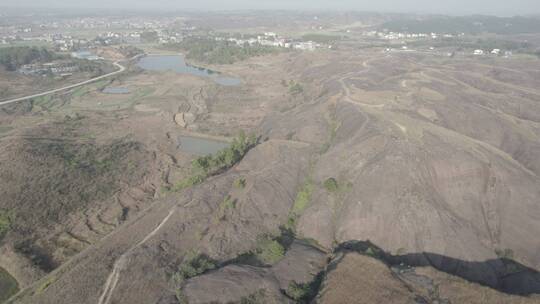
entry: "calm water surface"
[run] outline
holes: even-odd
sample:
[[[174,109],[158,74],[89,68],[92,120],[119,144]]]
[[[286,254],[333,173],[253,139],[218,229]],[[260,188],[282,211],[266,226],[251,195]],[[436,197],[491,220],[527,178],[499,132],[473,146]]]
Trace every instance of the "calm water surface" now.
[[[178,144],[177,148],[187,153],[198,155],[208,155],[213,154],[226,147],[228,147],[228,143],[221,141],[209,139],[187,136],[178,136]]]
[[[171,70],[178,73],[190,74],[201,77],[209,77],[216,83],[227,86],[233,86],[241,84],[241,80],[237,78],[224,76],[217,72],[204,68],[192,66],[186,63],[182,55],[152,55],[141,58],[138,63],[138,66],[143,69],[153,71],[166,71]]]

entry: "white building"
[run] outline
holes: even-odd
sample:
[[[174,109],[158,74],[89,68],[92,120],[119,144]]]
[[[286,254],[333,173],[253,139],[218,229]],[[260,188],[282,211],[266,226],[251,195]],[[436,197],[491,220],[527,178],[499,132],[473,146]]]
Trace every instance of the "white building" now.
[[[294,47],[296,49],[303,50],[307,50],[311,51],[315,50],[316,46],[314,42],[310,41],[306,42],[300,42],[295,44]]]
[[[100,57],[95,55],[88,51],[76,51],[78,52],[73,52],[71,53],[71,57],[79,59],[93,60],[97,60],[104,59]]]

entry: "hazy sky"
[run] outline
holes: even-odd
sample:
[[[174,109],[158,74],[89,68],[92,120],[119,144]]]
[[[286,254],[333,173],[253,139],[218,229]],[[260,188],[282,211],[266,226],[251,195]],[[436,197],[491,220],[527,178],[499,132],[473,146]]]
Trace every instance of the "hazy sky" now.
[[[117,8],[126,7],[134,9],[154,9],[158,8],[167,9],[229,10],[248,9],[305,9],[318,10],[323,9],[398,12],[411,12],[457,14],[490,14],[503,15],[526,14],[540,14],[540,0],[407,0],[188,0],[52,0],[0,0],[0,6],[19,7],[30,7],[79,8]]]

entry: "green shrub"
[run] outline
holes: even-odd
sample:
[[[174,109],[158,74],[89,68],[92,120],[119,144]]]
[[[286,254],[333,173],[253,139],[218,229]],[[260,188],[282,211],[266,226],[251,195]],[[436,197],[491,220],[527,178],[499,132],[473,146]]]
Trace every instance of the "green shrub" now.
[[[188,302],[187,298],[184,294],[182,290],[182,288],[178,287],[175,292],[175,296],[178,302],[178,304],[188,304]]]
[[[219,218],[222,219],[224,218],[227,211],[227,210],[236,208],[236,206],[237,200],[232,198],[230,195],[227,195],[222,202],[219,207]]]
[[[202,183],[206,178],[220,173],[238,163],[246,154],[250,149],[257,145],[259,141],[255,134],[251,134],[247,137],[244,132],[240,132],[238,136],[234,138],[231,144],[227,147],[221,150],[214,155],[203,156],[199,157],[192,161],[191,175],[174,185],[171,190],[177,192],[194,185]]]
[[[262,289],[259,289],[258,291],[246,297],[242,297],[240,301],[240,304],[265,304],[267,303],[266,290]]]
[[[262,262],[266,264],[273,264],[282,259],[285,253],[285,248],[277,241],[267,236],[266,236],[259,239],[257,243],[257,248],[255,252],[256,257]]]
[[[324,185],[325,189],[329,192],[336,192],[339,188],[338,184],[335,178],[329,178],[324,181]]]
[[[203,254],[198,254],[194,252],[188,252],[184,258],[183,262],[178,266],[178,270],[173,275],[173,279],[176,284],[181,285],[184,280],[194,277],[203,273],[209,270],[216,268],[216,264],[214,260],[210,259],[207,255]]]
[[[4,237],[6,233],[10,230],[12,221],[12,217],[8,211],[2,210],[0,208],[0,240]]]
[[[400,256],[398,255],[405,255],[407,253],[407,249],[402,247],[401,247],[397,249],[396,254],[396,255]]]
[[[296,226],[296,222],[298,218],[307,207],[311,199],[313,188],[313,183],[311,179],[312,178],[308,178],[302,187],[297,194],[297,195],[293,204],[292,210],[290,211],[288,220],[285,226],[288,230],[294,231]]]
[[[202,183],[206,178],[206,176],[202,175],[194,175],[183,179],[174,185],[171,190],[175,192],[178,192],[185,189],[198,184]]]
[[[503,250],[499,249],[496,249],[495,251],[496,255],[500,258],[513,259],[514,254],[512,249],[507,248]]]
[[[289,285],[286,291],[287,296],[289,296],[289,297],[297,302],[299,302],[309,296],[311,292],[310,284],[300,284],[294,281],[292,281]]]
[[[295,303],[302,304],[312,303],[314,299],[317,295],[324,278],[324,271],[321,271],[314,277],[312,281],[303,283],[299,283],[295,281],[290,282],[285,293],[288,297],[292,299]]]
[[[293,132],[289,132],[286,136],[286,139],[289,140],[293,140],[295,133],[296,132],[291,131]]]
[[[234,181],[234,187],[241,189],[245,188],[246,184],[246,179],[244,178],[239,178]]]
[[[304,90],[302,85],[291,80],[289,84],[289,93],[292,95],[296,95],[301,94]]]
[[[230,195],[227,195],[222,203],[222,205],[224,208],[225,209],[234,209],[236,206],[237,199],[232,199]]]
[[[307,207],[311,199],[313,188],[313,184],[311,180],[312,179],[308,179],[297,194],[293,207],[292,212],[295,215],[300,215]]]

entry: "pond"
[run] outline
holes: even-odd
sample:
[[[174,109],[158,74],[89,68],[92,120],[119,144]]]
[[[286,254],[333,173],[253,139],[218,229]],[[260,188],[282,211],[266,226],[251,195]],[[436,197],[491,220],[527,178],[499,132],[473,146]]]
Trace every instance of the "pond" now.
[[[17,282],[7,271],[0,267],[0,303],[2,303],[18,292],[19,288],[18,289],[18,284]]]
[[[201,156],[213,154],[229,146],[227,142],[210,139],[188,136],[178,136],[178,143],[177,148],[187,153]]]
[[[138,63],[138,66],[143,69],[153,71],[166,71],[170,70],[179,73],[189,74],[201,77],[208,77],[218,84],[226,86],[233,86],[241,84],[241,80],[237,78],[224,76],[218,72],[203,68],[190,65],[186,63],[182,55],[151,55],[141,58]]]
[[[128,94],[130,93],[130,89],[129,88],[121,87],[107,87],[102,90],[102,93],[109,94]]]

